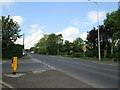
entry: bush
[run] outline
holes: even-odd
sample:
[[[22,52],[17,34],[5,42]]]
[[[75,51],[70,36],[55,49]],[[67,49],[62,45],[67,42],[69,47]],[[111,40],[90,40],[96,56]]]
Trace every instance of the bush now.
[[[112,55],[111,54],[111,58],[115,60],[115,61],[119,61],[120,63],[120,44],[118,44],[118,46],[114,48],[114,51]]]
[[[120,52],[117,52],[112,55],[113,60],[118,61],[120,62]]]
[[[98,53],[96,50],[88,50],[85,52],[85,56],[88,57],[97,57]]]
[[[59,52],[59,56],[60,55],[62,56],[67,55],[68,52]]]
[[[79,58],[84,56],[84,53],[80,52],[76,52],[71,55],[74,57],[75,57]]]
[[[18,44],[13,44],[11,45],[6,48],[3,47],[2,50],[2,58],[7,58],[11,59],[13,57],[21,57],[22,55],[23,50],[22,52],[22,50],[23,46]]]

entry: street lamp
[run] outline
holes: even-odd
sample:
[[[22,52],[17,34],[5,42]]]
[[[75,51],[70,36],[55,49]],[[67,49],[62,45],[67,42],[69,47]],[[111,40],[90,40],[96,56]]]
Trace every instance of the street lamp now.
[[[100,47],[100,37],[99,24],[99,18],[98,7],[98,3],[90,0],[87,1],[90,1],[96,4],[97,6],[97,17],[98,29],[98,50],[99,56],[99,60],[101,60]]]
[[[23,55],[25,55],[25,50],[24,47],[25,49],[24,38],[25,34],[23,32]]]
[[[23,28],[23,33],[22,37],[23,35],[23,41],[22,39],[23,43],[23,55],[26,55],[25,46],[25,29],[29,28],[31,27],[23,27],[24,29]]]

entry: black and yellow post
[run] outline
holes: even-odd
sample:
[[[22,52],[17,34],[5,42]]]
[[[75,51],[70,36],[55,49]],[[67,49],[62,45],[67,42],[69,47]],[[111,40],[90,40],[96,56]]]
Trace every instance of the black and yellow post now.
[[[17,60],[18,62],[17,57],[13,57],[12,62],[12,69],[14,76],[16,74],[17,66]]]

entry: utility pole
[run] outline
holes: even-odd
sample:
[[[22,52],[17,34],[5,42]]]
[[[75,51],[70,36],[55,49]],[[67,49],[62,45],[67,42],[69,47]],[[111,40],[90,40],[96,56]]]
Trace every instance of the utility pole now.
[[[87,1],[90,1],[96,4],[97,6],[97,18],[98,30],[98,48],[99,60],[101,60],[100,47],[100,37],[99,24],[99,16],[98,7],[98,3],[90,0]]]
[[[23,55],[25,55],[24,44],[24,38],[25,34],[23,32]]]

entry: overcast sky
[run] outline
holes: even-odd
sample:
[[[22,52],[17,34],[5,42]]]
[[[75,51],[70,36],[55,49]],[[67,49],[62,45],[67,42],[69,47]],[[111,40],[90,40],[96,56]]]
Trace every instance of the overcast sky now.
[[[2,6],[2,11],[1,11],[3,16],[7,16],[10,15],[13,20],[18,22],[21,28],[21,34],[25,33],[25,48],[28,49],[33,46],[34,46],[34,44],[38,42],[38,41],[43,35],[44,34],[48,34],[52,33],[61,34],[63,35],[63,39],[66,40],[73,41],[75,38],[80,37],[85,40],[87,33],[88,30],[89,32],[92,28],[97,26],[97,18],[96,14],[97,6],[95,3],[91,2],[14,2],[10,3],[3,3]],[[106,13],[110,12],[109,13],[114,11],[118,9],[118,3],[116,2],[98,2],[99,15],[99,19],[100,25],[103,24],[103,21],[106,17]],[[17,41],[17,43],[22,43],[22,38]]]

